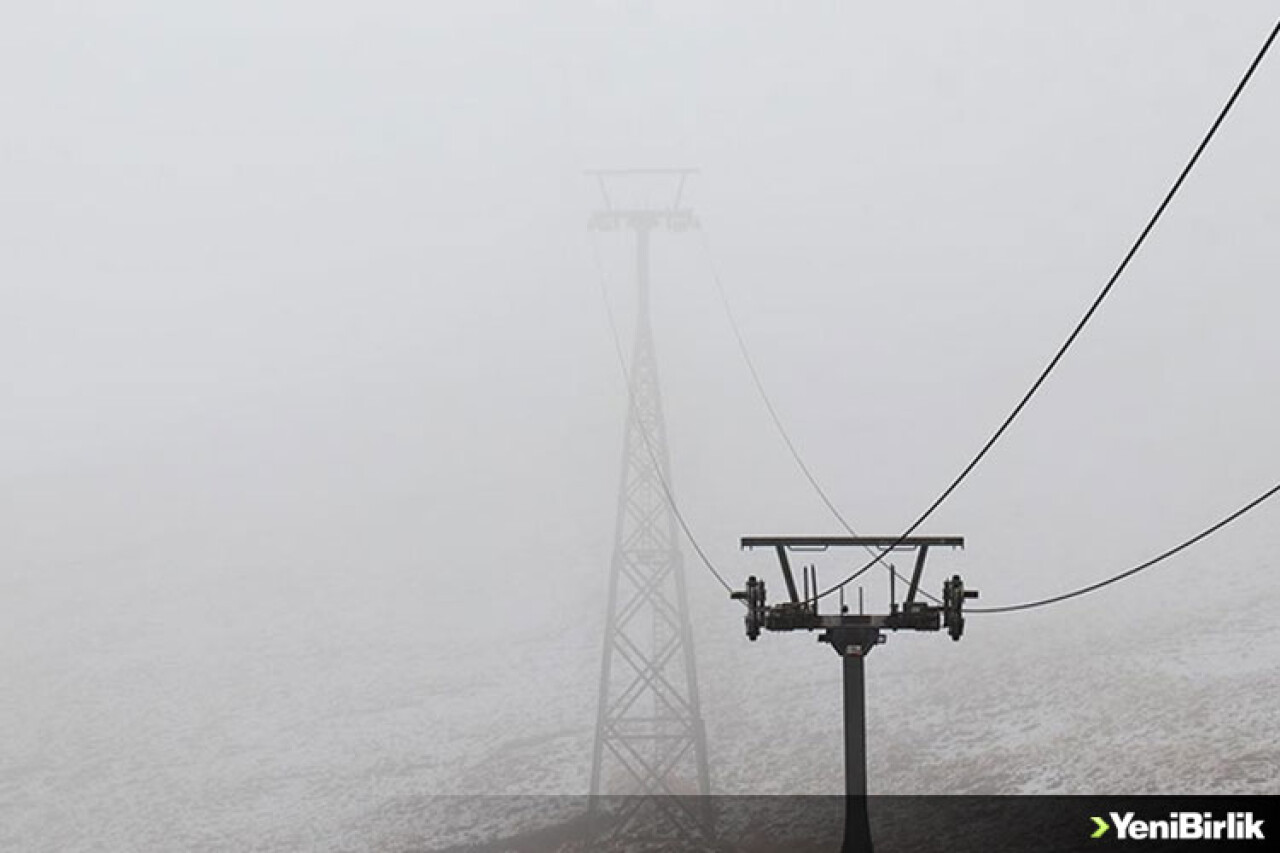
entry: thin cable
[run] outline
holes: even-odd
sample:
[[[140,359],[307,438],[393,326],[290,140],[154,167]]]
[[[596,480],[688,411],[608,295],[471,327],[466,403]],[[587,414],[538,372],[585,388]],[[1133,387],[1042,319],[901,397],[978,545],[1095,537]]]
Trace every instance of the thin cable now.
[[[715,288],[737,344],[738,349],[747,368],[755,388],[774,425],[798,468],[831,514],[850,535],[856,537],[860,535],[838,509],[800,454],[770,397],[748,348],[710,248],[710,241],[705,229],[699,229],[703,249]],[[845,580],[846,584],[860,576],[877,563],[881,563],[902,582],[909,583],[907,579],[897,572],[894,566],[884,561],[885,553],[879,553],[869,546],[862,546],[872,557],[872,562]],[[941,603],[937,598],[921,590],[921,594],[937,603]]]
[[[965,613],[994,614],[1028,610],[1053,604],[1087,594],[1127,578],[1154,566],[1168,559],[1208,537],[1235,521],[1280,492],[1280,482],[1266,492],[1218,522],[1178,545],[1139,565],[1095,583],[1066,593],[1047,598],[1014,605],[984,608],[965,608]]]
[[[753,383],[775,427],[799,469],[829,511],[851,536],[859,535],[838,509],[805,463],[782,421],[765,387],[747,346],[735,313],[732,308],[710,248],[709,241],[705,230],[700,230],[703,247],[716,290],[734,336],[740,353],[751,377]],[[875,550],[868,548],[869,552],[875,555]]]
[[[673,493],[663,474],[657,457],[644,424],[638,419],[633,419],[633,424],[641,435],[655,474],[670,508],[684,534],[704,565],[726,591],[733,593],[733,588],[711,562],[694,535],[675,501]],[[632,409],[635,404],[635,395],[618,328],[609,297],[603,265],[595,239],[591,236],[589,240],[598,274],[597,278],[614,346]]]
[[[899,544],[908,537],[941,506],[977,466],[1019,415],[1056,367],[1099,308],[1160,219],[1209,144],[1270,48],[1280,30],[1280,19],[1276,24],[1205,135],[1160,204],[1105,285],[1062,345],[1023,397],[979,451],[951,483],[898,539]],[[810,601],[816,601],[843,587],[849,578],[817,595]]]

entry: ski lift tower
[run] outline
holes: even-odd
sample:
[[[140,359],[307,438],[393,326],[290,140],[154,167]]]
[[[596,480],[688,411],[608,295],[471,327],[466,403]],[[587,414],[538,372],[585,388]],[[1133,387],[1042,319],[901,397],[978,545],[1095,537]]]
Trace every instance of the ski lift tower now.
[[[745,550],[761,547],[775,550],[789,599],[776,605],[767,604],[765,583],[751,575],[744,590],[731,595],[746,604],[745,624],[748,638],[754,642],[762,631],[822,631],[817,640],[830,644],[843,661],[843,687],[846,791],[843,853],[873,853],[867,805],[865,688],[864,661],[873,648],[885,640],[885,631],[938,631],[945,627],[954,641],[960,639],[964,630],[963,601],[979,597],[977,591],[967,590],[958,574],[943,583],[942,598],[933,605],[920,600],[920,586],[928,553],[931,548],[963,548],[962,537],[746,537],[740,541]],[[858,613],[849,613],[842,583],[837,613],[820,613],[816,565],[802,566],[802,589],[798,589],[790,561],[792,552],[819,551],[847,547],[860,547],[881,550],[882,556],[895,551],[913,551],[916,558],[904,601],[897,601],[897,572],[891,564],[884,563],[889,575],[889,613],[864,614],[862,588],[858,588]]]
[[[594,231],[631,231],[635,237],[636,321],[628,381],[629,407],[626,421],[590,783],[592,811],[597,811],[597,796],[604,793],[642,795],[657,803],[676,826],[693,836],[708,825],[708,812],[690,806],[689,795],[709,795],[710,787],[705,732],[701,711],[683,562],[670,495],[671,481],[665,425],[650,314],[650,247],[654,232],[685,232],[699,225],[691,209],[682,205],[684,184],[694,169],[589,170],[598,183],[605,205],[590,216],[589,228]],[[659,205],[651,203],[655,188],[670,200]],[[635,814],[623,813],[617,822],[624,826]]]

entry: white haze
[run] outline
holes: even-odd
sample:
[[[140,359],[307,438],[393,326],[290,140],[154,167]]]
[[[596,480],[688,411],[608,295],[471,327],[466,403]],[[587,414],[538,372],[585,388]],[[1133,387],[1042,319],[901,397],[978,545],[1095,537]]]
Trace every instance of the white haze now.
[[[585,223],[598,198],[584,167],[696,165],[687,191],[767,389],[809,465],[859,531],[898,533],[959,470],[1034,378],[1126,251],[1275,21],[1274,2],[654,2],[122,2],[22,4],[0,25],[0,436],[0,847],[29,850],[378,848],[398,830],[379,817],[434,792],[575,793],[585,791],[625,402]],[[1280,57],[1271,56],[1114,294],[1022,418],[926,529],[967,536],[967,550],[939,558],[936,573],[958,571],[993,605],[1052,594],[1127,567],[1190,535],[1271,486],[1280,474],[1277,316],[1280,274]],[[871,660],[872,787],[906,791],[1279,791],[1273,705],[1280,637],[1262,612],[1276,594],[1277,506],[1267,506],[1168,565],[1091,598],[1030,614],[971,619],[965,642],[896,637]],[[773,566],[735,547],[741,534],[841,532],[796,470],[751,386],[696,236],[656,237],[653,306],[679,502],[704,549],[734,583]],[[772,636],[748,645],[735,607],[692,557],[687,560],[717,790],[728,793],[839,790],[838,666],[808,637]],[[966,778],[972,768],[889,762],[887,745],[941,738],[959,717],[975,762],[1005,760],[1045,772]],[[596,238],[612,304],[629,336],[631,252],[621,235]],[[1119,682],[1160,712],[1102,723]],[[1167,732],[1164,713],[1208,734],[1200,752]],[[1109,753],[1140,767],[1130,776],[1101,776]],[[1201,785],[1205,761],[1227,769]],[[1096,764],[1079,757],[1092,731]]]

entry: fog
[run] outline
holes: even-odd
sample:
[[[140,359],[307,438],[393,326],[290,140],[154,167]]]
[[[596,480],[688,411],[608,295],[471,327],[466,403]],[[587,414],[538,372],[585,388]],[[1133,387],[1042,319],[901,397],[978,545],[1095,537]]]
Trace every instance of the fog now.
[[[713,284],[717,269],[765,387],[806,463],[859,532],[898,534],[959,471],[1042,369],[1132,243],[1275,22],[1273,2],[894,3],[616,2],[180,3],[24,4],[0,27],[0,295],[0,846],[16,849],[390,849],[415,832],[414,799],[441,793],[585,793],[628,389],[615,357],[600,279],[625,337],[632,333],[632,247],[626,234],[587,234],[600,195],[584,168],[697,166],[683,193],[704,232],[654,235],[653,310],[677,501],[701,547],[732,583],[777,571],[767,555],[739,552],[740,535],[843,533],[796,468],[756,392]],[[1096,318],[1013,428],[923,530],[967,537],[964,552],[937,556],[931,584],[958,570],[989,606],[1052,595],[1120,571],[1186,538],[1272,486],[1280,469],[1277,317],[1280,274],[1280,63],[1268,58],[1186,185]],[[971,617],[965,640],[896,636],[868,662],[872,790],[1011,793],[1280,792],[1274,734],[1280,636],[1264,613],[1276,591],[1277,507],[1268,504],[1182,556],[1107,591],[1025,615]],[[807,636],[744,637],[740,610],[685,548],[716,792],[803,793],[840,791],[839,666]],[[889,744],[923,744],[960,726],[974,764],[892,763]],[[1055,770],[1049,775],[973,772],[986,760]],[[1105,775],[1117,754],[1133,774]]]

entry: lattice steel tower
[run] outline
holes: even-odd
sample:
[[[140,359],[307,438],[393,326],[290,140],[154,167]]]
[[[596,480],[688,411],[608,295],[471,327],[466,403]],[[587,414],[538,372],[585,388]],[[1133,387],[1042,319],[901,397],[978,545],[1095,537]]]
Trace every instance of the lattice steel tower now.
[[[650,316],[650,243],[655,230],[678,232],[698,227],[692,210],[679,206],[684,182],[691,170],[623,170],[594,172],[604,196],[605,208],[594,212],[588,226],[594,230],[635,232],[637,293],[635,337],[629,368],[629,408],[626,423],[599,692],[599,703],[590,786],[593,805],[598,794],[707,795],[710,789],[705,733],[700,704],[682,554],[669,494],[671,483],[664,417]],[[614,207],[607,182],[636,175],[676,181],[674,200],[668,207]]]

